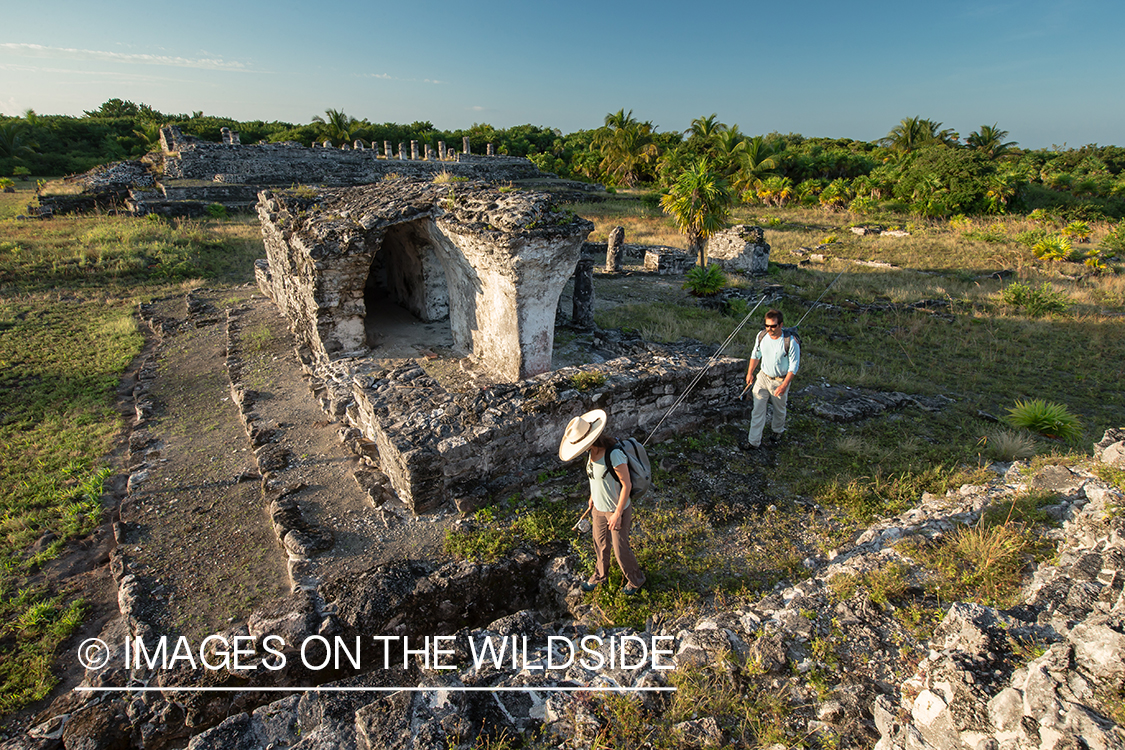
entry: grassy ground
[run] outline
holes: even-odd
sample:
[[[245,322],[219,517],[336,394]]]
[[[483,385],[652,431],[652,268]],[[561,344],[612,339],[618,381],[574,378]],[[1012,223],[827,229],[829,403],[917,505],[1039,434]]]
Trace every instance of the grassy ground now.
[[[53,583],[41,573],[43,565],[64,552],[69,541],[86,535],[102,521],[102,484],[111,471],[105,458],[121,425],[112,399],[121,375],[144,343],[132,316],[137,302],[181,290],[201,278],[245,281],[262,249],[256,221],[180,222],[112,217],[59,217],[49,221],[16,221],[33,197],[33,182],[14,194],[0,194],[0,445],[0,486],[0,584],[0,715],[44,697],[55,682],[50,666],[60,646],[81,623],[84,609],[80,593]]]
[[[907,227],[910,237],[858,237],[848,227],[871,218],[806,209],[739,209],[735,220],[764,225],[773,260],[793,267],[774,267],[764,280],[731,279],[751,299],[763,283],[780,285],[785,296],[777,305],[793,325],[838,275],[823,300],[833,307],[813,311],[802,325],[802,368],[793,392],[811,383],[826,383],[949,398],[949,405],[936,413],[913,407],[876,419],[841,425],[816,418],[797,397],[792,398],[788,440],[776,450],[773,468],[733,453],[734,435],[718,432],[650,447],[656,463],[686,452],[725,476],[725,487],[754,483],[765,486],[776,513],[747,507],[727,513],[708,502],[704,476],[674,473],[658,475],[662,501],[646,509],[642,531],[635,536],[635,550],[650,571],[650,583],[643,597],[626,600],[609,588],[590,597],[610,623],[635,625],[661,610],[689,607],[704,598],[745,596],[806,574],[800,565],[806,554],[828,551],[861,525],[915,505],[923,492],[939,493],[990,476],[982,469],[992,461],[1039,455],[1067,461],[1086,454],[1106,428],[1125,424],[1125,285],[1125,275],[1092,272],[1081,264],[1040,261],[1014,237],[1034,225],[1021,218],[915,223],[908,217],[880,217],[884,227]],[[602,328],[631,328],[652,340],[672,342],[685,338],[720,344],[742,316],[703,307],[686,293],[633,302],[624,288],[643,284],[637,277],[597,277],[596,286],[598,322]],[[603,237],[615,225],[626,226],[626,241],[685,246],[667,219],[634,200],[579,206]],[[1043,399],[1064,405],[1082,424],[1076,438],[1065,442],[1006,427],[986,415],[1003,418],[1018,400]],[[1037,315],[1006,300],[1005,286],[1017,281],[1036,288],[1045,283],[1062,303],[1058,312]],[[499,527],[528,512],[557,514],[559,525],[581,513],[581,502],[544,504],[535,499],[526,506],[509,502]],[[793,251],[832,239],[820,263],[804,263]],[[760,324],[756,320],[727,353],[747,357]],[[957,551],[933,550],[934,565],[952,571]],[[792,501],[798,497],[830,511],[814,519]],[[930,312],[904,307],[925,299],[941,303]],[[898,268],[860,266],[856,260],[889,262]],[[738,542],[737,560],[731,560],[724,542]],[[989,277],[1000,269],[1014,271],[1005,281]],[[1093,245],[1109,228],[1095,225]],[[587,554],[581,541],[574,551]]]

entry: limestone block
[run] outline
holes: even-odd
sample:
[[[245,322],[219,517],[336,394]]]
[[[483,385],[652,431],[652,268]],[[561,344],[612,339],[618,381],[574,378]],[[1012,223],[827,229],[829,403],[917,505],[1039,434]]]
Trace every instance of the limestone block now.
[[[724,270],[758,274],[765,274],[768,268],[770,246],[764,242],[764,232],[761,227],[737,225],[713,234],[709,239],[707,245],[708,262],[719,264]]]

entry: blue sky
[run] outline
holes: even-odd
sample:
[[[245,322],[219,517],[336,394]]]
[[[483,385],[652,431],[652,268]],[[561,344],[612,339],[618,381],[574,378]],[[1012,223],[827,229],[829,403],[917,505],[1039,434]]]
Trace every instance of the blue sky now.
[[[305,123],[329,107],[376,122],[429,120],[440,129],[456,129],[482,121],[500,127],[529,123],[570,131],[601,126],[606,114],[622,108],[668,132],[685,130],[693,118],[713,114],[750,135],[775,131],[870,140],[883,136],[904,116],[925,116],[967,135],[983,124],[997,124],[1024,148],[1093,143],[1125,145],[1125,4],[1117,0],[910,3],[906,2],[729,2],[576,0],[566,3],[520,3],[503,0],[455,1],[297,3],[286,0],[171,3],[47,0],[34,4],[6,2],[0,29],[0,113],[80,114],[114,97],[150,104],[158,110]]]

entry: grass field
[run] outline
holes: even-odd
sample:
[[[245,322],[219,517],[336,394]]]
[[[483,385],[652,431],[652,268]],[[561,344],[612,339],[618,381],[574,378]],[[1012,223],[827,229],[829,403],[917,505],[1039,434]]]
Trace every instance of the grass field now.
[[[55,682],[50,668],[58,647],[81,623],[84,609],[81,592],[51,585],[40,573],[43,565],[60,554],[70,540],[86,535],[102,521],[102,486],[111,469],[105,458],[121,425],[112,397],[121,376],[144,344],[133,315],[138,302],[180,291],[204,278],[220,283],[251,279],[253,259],[262,255],[257,223],[244,219],[222,222],[175,222],[117,217],[59,217],[49,221],[16,221],[34,195],[27,189],[13,194],[0,194],[0,446],[0,611],[0,715],[46,696]]]

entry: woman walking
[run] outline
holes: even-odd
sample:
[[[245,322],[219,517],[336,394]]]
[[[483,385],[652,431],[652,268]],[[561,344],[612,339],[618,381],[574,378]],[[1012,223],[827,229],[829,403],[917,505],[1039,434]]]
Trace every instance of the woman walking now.
[[[597,585],[606,582],[609,576],[609,550],[612,545],[613,554],[624,575],[626,583],[624,590],[625,595],[635,595],[644,583],[645,578],[630,547],[629,534],[632,517],[630,498],[631,485],[626,456],[622,450],[615,448],[616,442],[605,430],[607,415],[603,410],[594,410],[571,420],[566,429],[559,450],[560,459],[567,462],[588,451],[586,471],[590,486],[589,509],[592,514],[593,537],[596,556],[596,567],[594,575],[580,587],[585,591],[593,591]]]

